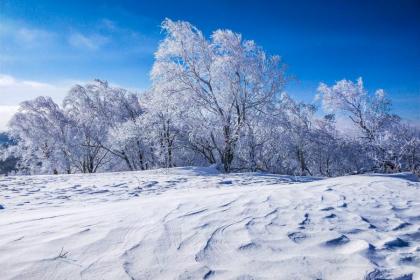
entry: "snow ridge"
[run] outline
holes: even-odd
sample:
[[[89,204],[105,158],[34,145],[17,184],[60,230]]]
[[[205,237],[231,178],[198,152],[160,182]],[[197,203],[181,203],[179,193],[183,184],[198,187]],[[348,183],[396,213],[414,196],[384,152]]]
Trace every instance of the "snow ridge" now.
[[[420,234],[420,183],[405,178],[373,175],[343,177],[321,180],[253,173],[228,175],[204,172],[192,168],[106,174],[18,177],[0,178],[0,200],[5,209],[0,210],[0,265],[3,279],[418,279],[420,275]]]

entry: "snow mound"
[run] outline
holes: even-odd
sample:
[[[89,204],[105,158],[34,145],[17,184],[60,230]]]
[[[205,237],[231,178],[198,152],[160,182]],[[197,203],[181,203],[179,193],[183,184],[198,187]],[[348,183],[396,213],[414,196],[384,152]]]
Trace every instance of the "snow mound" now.
[[[175,169],[84,175],[36,176],[0,178],[0,204],[5,207],[0,212],[0,266],[3,279],[395,279],[418,279],[420,275],[420,197],[420,183],[405,179],[379,175],[342,177],[323,180],[255,173],[221,175],[213,168],[173,168]]]

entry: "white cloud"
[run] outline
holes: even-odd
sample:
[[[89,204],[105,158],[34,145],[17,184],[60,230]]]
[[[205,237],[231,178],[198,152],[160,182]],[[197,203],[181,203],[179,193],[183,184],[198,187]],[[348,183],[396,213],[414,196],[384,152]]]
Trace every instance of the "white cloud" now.
[[[0,87],[3,87],[10,86],[16,83],[16,81],[12,76],[8,75],[0,75]]]
[[[54,86],[50,85],[50,84],[34,81],[21,81],[22,85],[23,85],[27,86],[33,89],[44,89],[42,90],[49,89],[54,89]]]
[[[53,84],[43,82],[28,80],[21,80],[14,77],[10,75],[2,74],[0,72],[0,106],[17,106],[20,102],[34,98],[41,95],[50,96],[58,102],[62,102],[61,101],[72,85],[75,83],[71,81],[66,81]]]
[[[113,21],[109,19],[105,18],[103,18],[99,23],[99,27],[102,28],[103,28],[112,32],[112,31],[116,31],[118,28],[117,29],[117,24]]]
[[[2,74],[0,72],[0,131],[5,129],[8,122],[12,116],[17,110],[19,104],[23,101],[33,99],[38,96],[51,96],[56,102],[60,103],[68,91],[76,82],[74,81],[65,81],[53,84],[43,82],[28,80],[24,80],[18,79],[10,75]]]
[[[0,26],[0,38],[6,42],[10,43],[11,42],[17,44],[22,47],[31,47],[44,45],[48,42],[49,44],[56,34],[50,31],[44,29],[32,27],[23,22],[19,21],[13,21],[5,19]]]
[[[74,32],[69,36],[68,40],[71,45],[78,48],[90,49],[91,50],[96,50],[98,49],[109,42],[109,38],[99,34],[87,35],[78,32]]]
[[[16,33],[16,37],[21,41],[27,43],[33,43],[40,42],[40,40],[43,40],[51,38],[54,35],[50,32],[45,30],[32,28],[31,28],[24,27],[19,29]]]
[[[18,110],[18,106],[8,106],[0,105],[0,132],[3,131],[7,130],[7,125],[9,121],[12,117],[17,111]]]

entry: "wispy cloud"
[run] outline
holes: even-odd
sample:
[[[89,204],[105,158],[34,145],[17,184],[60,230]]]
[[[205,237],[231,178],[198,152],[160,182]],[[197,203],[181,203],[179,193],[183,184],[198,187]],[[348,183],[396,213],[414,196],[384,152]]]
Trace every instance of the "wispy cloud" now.
[[[104,47],[109,47],[108,51],[117,50],[120,55],[139,53],[145,53],[152,54],[157,44],[157,39],[145,35],[130,28],[122,26],[117,22],[107,18],[102,18],[92,25],[88,33],[75,29],[68,37],[68,43],[73,47],[81,49],[98,50]]]
[[[0,74],[0,88],[4,89],[6,88],[27,87],[33,89],[40,89],[42,90],[54,88],[55,87],[47,83],[37,82],[38,81],[22,80],[18,80],[14,77],[10,75],[2,74]]]
[[[110,38],[106,36],[99,34],[90,34],[90,35],[79,33],[81,32],[74,32],[69,36],[68,41],[71,46],[78,48],[82,48],[92,50],[96,50],[110,42]]]
[[[2,131],[6,131],[7,129],[7,125],[10,120],[17,111],[18,110],[18,106],[10,106],[0,105],[0,132]]]
[[[60,28],[53,26],[49,27],[31,24],[22,20],[10,19],[2,19],[0,26],[0,61],[3,67],[2,71],[7,71],[7,66],[13,66],[18,63],[33,64],[39,64],[43,62],[54,63],[63,63],[68,62],[68,57],[77,58],[70,60],[74,63],[85,63],[85,55],[89,55],[91,60],[94,59],[100,63],[104,61],[131,61],[126,58],[136,58],[148,56],[152,56],[158,42],[158,38],[153,35],[148,35],[108,18],[102,18],[90,24],[88,28],[82,25],[61,25]],[[90,56],[94,53],[95,57]]]
[[[119,29],[116,22],[107,18],[104,18],[100,20],[98,24],[99,28],[101,28],[112,32],[115,31],[119,30]]]
[[[17,104],[23,100],[33,98],[46,92],[55,92],[55,87],[51,85],[44,83],[33,81],[22,80],[18,80],[12,76],[8,75],[0,74],[0,131],[3,131],[7,129],[7,124],[13,115],[17,112],[18,108]]]
[[[56,36],[54,32],[40,28],[33,27],[29,26],[23,22],[18,21],[11,21],[4,18],[0,26],[0,40],[2,40],[2,46],[5,47],[10,44],[15,44],[21,47],[31,48],[45,44],[49,44]]]
[[[0,87],[4,87],[12,85],[16,83],[16,81],[13,76],[7,75],[0,75]]]
[[[23,101],[33,99],[38,96],[51,96],[56,102],[60,103],[72,85],[76,84],[77,81],[62,81],[54,83],[49,83],[30,80],[19,79],[11,75],[3,74],[0,73],[0,131],[5,130],[7,124],[13,115],[18,109],[18,104]]]
[[[63,82],[52,84],[38,81],[26,80],[17,79],[11,75],[3,74],[0,73],[0,105],[15,106],[21,102],[25,100],[31,99],[41,95],[46,95],[50,96],[59,101],[63,98],[73,83],[67,82]]]
[[[50,39],[55,36],[55,34],[49,31],[48,31],[41,29],[23,27],[18,29],[16,33],[16,37],[21,41],[27,43],[37,43],[41,41],[42,40]]]

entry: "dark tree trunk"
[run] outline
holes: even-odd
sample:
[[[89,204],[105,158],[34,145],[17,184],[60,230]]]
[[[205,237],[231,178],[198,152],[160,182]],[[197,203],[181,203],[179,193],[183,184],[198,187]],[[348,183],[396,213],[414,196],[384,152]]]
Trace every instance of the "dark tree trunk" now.
[[[231,172],[232,163],[234,158],[234,142],[231,135],[231,128],[229,125],[225,125],[223,129],[224,137],[224,145],[223,150],[221,156],[221,160],[224,167],[224,172],[229,173]]]

